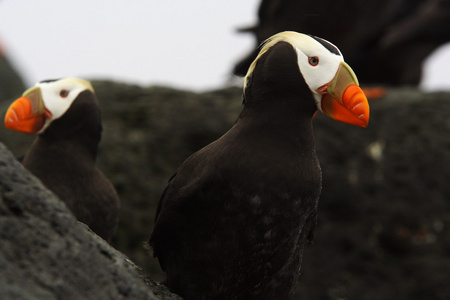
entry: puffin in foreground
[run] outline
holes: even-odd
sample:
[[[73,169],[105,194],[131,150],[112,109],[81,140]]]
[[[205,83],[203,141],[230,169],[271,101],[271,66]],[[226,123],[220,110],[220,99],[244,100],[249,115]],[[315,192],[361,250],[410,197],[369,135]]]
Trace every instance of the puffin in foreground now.
[[[363,127],[369,124],[369,106],[355,75],[336,46],[320,38],[294,32],[283,32],[273,36],[266,41],[245,77],[243,109],[234,126],[220,138],[192,155],[180,166],[163,193],[157,210],[154,228],[148,243],[167,276],[165,284],[174,292],[186,299],[289,299],[294,293],[300,270],[304,245],[312,239],[317,220],[318,201],[321,189],[321,171],[316,154],[311,120],[318,110],[335,120]]]
[[[87,81],[75,78],[63,78],[65,79],[41,81],[31,88],[24,92],[23,96],[13,102],[7,111],[4,124],[10,129],[30,134],[38,134],[32,145],[25,155],[22,160],[23,166],[41,180],[44,185],[66,203],[77,219],[90,227],[90,229],[109,242],[117,226],[119,214],[119,198],[112,184],[99,169],[95,166],[98,144],[100,140],[102,128],[100,111],[92,85]]]

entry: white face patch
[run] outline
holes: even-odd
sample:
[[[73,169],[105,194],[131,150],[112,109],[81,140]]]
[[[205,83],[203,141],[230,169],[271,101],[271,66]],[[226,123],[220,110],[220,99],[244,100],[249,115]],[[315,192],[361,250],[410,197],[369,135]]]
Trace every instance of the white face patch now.
[[[340,64],[343,60],[342,56],[332,53],[321,44],[314,39],[306,35],[301,44],[300,43],[293,45],[297,53],[298,59],[298,65],[304,79],[314,96],[318,109],[321,109],[320,100],[321,102],[321,95],[316,91],[321,87],[332,81],[338,71]],[[317,65],[311,65],[309,60],[312,56],[318,59]]]
[[[244,81],[244,92],[247,86],[248,79],[251,75],[260,57],[278,42],[287,42],[293,46],[298,56],[298,67],[303,77],[314,96],[318,109],[321,110],[321,94],[317,93],[317,89],[329,83],[335,76],[343,59],[339,50],[332,44],[322,39],[312,37],[308,35],[291,31],[284,31],[273,36],[265,41],[257,57],[250,66]],[[308,60],[313,57],[315,60]]]
[[[39,132],[43,132],[53,120],[60,118],[68,109],[81,92],[88,90],[94,91],[90,83],[87,81],[75,78],[64,78],[56,81],[40,82],[35,85],[40,88],[43,102],[46,109],[50,112],[52,116],[46,119],[46,122],[44,126]]]

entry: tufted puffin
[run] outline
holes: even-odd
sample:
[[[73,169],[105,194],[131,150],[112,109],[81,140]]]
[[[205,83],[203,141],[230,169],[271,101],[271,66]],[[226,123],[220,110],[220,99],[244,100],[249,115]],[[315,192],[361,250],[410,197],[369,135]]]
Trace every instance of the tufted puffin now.
[[[14,130],[31,134],[38,134],[30,148],[22,159],[22,165],[41,180],[43,184],[64,201],[78,220],[88,225],[90,229],[109,242],[117,226],[119,214],[119,198],[112,184],[100,170],[95,165],[98,144],[100,140],[102,128],[100,111],[92,85],[87,81],[75,78],[63,78],[65,79],[41,81],[31,88],[24,92],[23,96],[13,102],[7,111],[5,118],[5,127]]]
[[[167,276],[165,283],[172,291],[187,299],[288,299],[293,295],[300,270],[304,245],[311,241],[317,218],[318,201],[321,189],[321,171],[315,149],[312,125],[313,116],[318,110],[335,120],[363,127],[367,126],[369,119],[369,106],[355,75],[336,46],[320,38],[294,32],[281,32],[268,39],[251,65],[245,78],[243,109],[233,127],[221,137],[192,155],[180,166],[163,193],[157,209],[155,223],[148,244]]]

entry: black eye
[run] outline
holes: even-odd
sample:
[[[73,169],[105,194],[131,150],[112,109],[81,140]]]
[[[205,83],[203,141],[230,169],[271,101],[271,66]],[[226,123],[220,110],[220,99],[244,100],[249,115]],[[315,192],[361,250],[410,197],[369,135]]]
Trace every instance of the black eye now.
[[[60,96],[64,98],[68,96],[69,95],[69,91],[67,90],[61,90],[59,94],[60,94]]]
[[[317,57],[310,57],[309,56],[308,61],[311,66],[317,66],[319,62],[319,58]]]

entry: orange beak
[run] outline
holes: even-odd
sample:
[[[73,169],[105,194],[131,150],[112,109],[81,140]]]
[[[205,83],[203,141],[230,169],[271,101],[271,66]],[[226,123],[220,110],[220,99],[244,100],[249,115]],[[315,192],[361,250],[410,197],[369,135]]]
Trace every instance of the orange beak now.
[[[341,64],[336,75],[331,82],[326,85],[319,88],[318,92],[322,91],[321,108],[324,114],[335,120],[353,125],[364,127],[367,127],[369,120],[370,108],[366,96],[359,86],[358,81],[353,71],[345,62],[341,62]]]
[[[4,122],[5,127],[14,130],[26,133],[33,134],[39,132],[45,124],[45,119],[51,117],[51,113],[45,108],[41,95],[40,88],[34,87],[24,92],[23,96],[14,101],[7,110]]]

